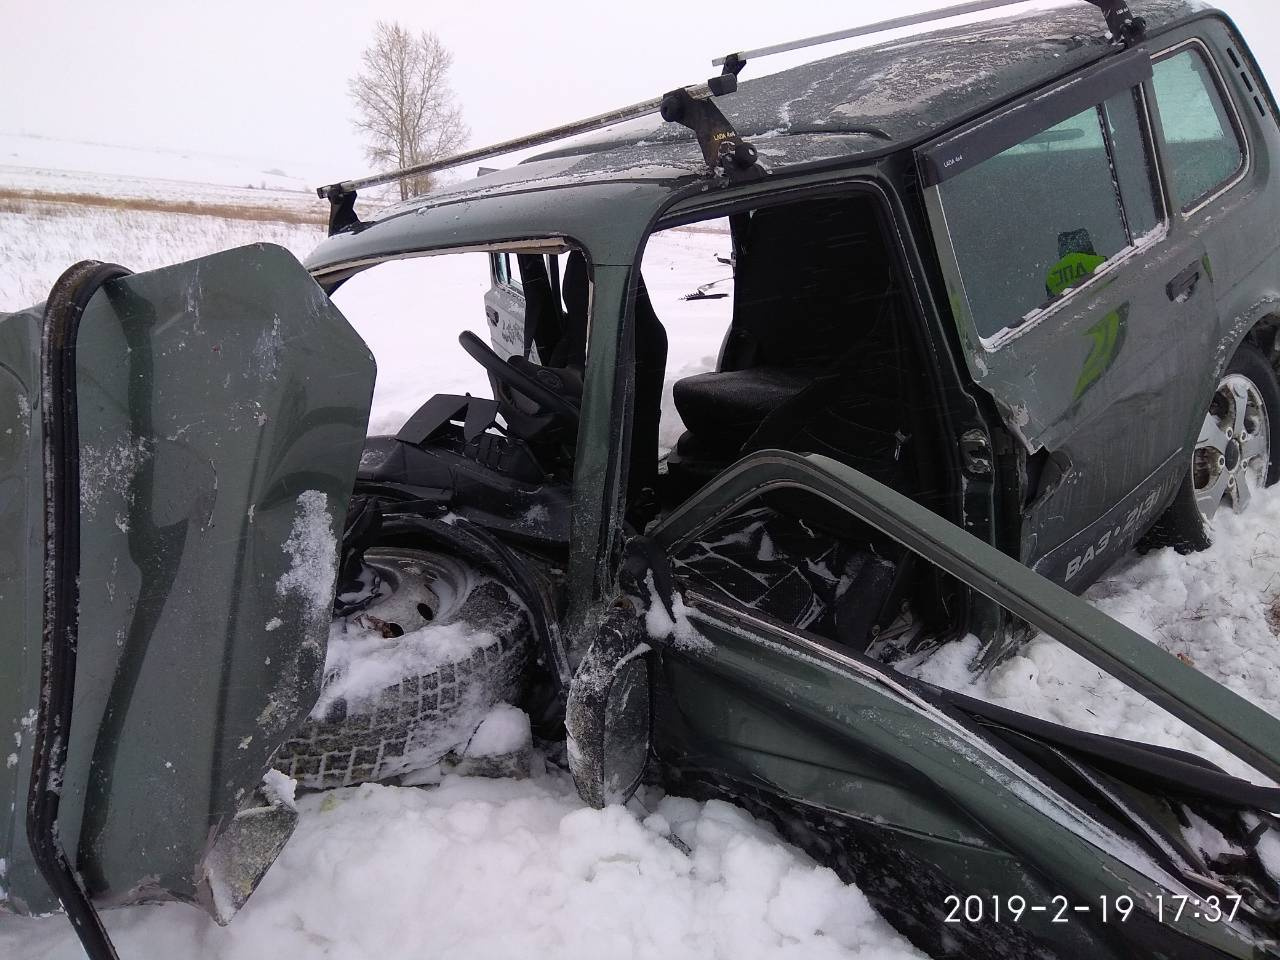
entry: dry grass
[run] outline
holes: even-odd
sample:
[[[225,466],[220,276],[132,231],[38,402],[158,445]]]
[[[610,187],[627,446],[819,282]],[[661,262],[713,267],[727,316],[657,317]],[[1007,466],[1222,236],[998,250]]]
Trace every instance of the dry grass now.
[[[1274,634],[1280,638],[1280,594],[1270,600],[1267,606],[1266,613],[1266,619]]]
[[[219,217],[224,219],[297,224],[327,224],[327,210],[318,199],[314,210],[294,209],[283,206],[254,206],[242,204],[213,203],[82,193],[65,193],[0,187],[0,212],[27,214],[36,214],[40,212],[36,206],[53,204],[86,206],[116,210],[131,210]]]
[[[21,309],[44,299],[56,278],[72,263],[87,259],[119,263],[139,272],[201,257],[243,245],[262,242],[281,245],[303,260],[326,236],[320,222],[295,222],[298,218],[284,218],[289,210],[260,209],[275,199],[210,195],[207,204],[181,202],[190,198],[174,197],[176,204],[160,204],[102,195],[88,197],[80,204],[65,194],[35,197],[6,185],[0,194],[0,312]],[[239,206],[242,202],[263,219],[243,219]]]

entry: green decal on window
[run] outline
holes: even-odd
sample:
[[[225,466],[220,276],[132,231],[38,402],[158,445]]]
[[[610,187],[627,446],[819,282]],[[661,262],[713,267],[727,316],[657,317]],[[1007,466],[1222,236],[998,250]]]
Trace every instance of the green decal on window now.
[[[1080,285],[1089,277],[1106,261],[1105,257],[1096,254],[1080,253],[1069,253],[1050,268],[1046,281],[1046,289],[1051,297],[1056,297],[1068,289]]]

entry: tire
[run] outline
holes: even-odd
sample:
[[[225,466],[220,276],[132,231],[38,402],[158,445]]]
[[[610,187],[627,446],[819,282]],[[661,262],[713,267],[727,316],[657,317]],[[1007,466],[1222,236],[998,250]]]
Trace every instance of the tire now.
[[[343,678],[327,674],[316,709],[296,734],[278,752],[273,765],[308,789],[325,789],[393,778],[434,765],[453,749],[464,746],[485,714],[497,703],[520,700],[534,635],[531,618],[522,603],[502,584],[465,563],[438,553],[400,547],[369,547],[363,561],[382,577],[381,595],[361,611],[334,620],[334,638],[353,628],[367,632],[374,624],[385,639],[429,643],[434,632],[456,636],[459,624],[468,624],[475,642],[460,653],[431,663],[430,668],[360,696],[357,702],[335,694]]]
[[[1246,343],[1239,348],[1224,371],[1209,403],[1189,468],[1172,503],[1144,539],[1142,547],[1172,546],[1183,554],[1204,549],[1211,544],[1212,519],[1223,508],[1243,513],[1257,487],[1273,485],[1280,476],[1280,462],[1275,446],[1280,424],[1280,390],[1273,368],[1258,349]],[[1246,439],[1242,445],[1239,440],[1241,425]]]

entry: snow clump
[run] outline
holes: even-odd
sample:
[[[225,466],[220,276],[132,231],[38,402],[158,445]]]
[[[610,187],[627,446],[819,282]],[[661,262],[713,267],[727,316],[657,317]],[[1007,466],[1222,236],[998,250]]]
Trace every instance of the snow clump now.
[[[495,705],[483,719],[467,745],[465,752],[466,757],[495,757],[514,753],[524,749],[532,744],[531,724],[528,716],[523,710],[505,703]]]

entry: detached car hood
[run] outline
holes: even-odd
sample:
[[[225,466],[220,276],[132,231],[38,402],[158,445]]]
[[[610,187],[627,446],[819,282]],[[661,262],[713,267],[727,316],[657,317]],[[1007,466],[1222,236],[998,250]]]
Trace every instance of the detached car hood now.
[[[58,906],[34,826],[40,804],[57,804],[56,843],[94,906],[168,898],[196,903],[224,923],[244,901],[293,830],[291,792],[264,781],[274,751],[315,701],[324,661],[341,526],[366,430],[375,369],[369,350],[292,256],[281,248],[257,244],[161,270],[111,279],[91,294],[69,344],[74,365],[60,397],[50,390],[47,341],[59,302],[0,318],[0,460],[0,732],[8,746],[0,777],[0,910],[40,914]],[[58,457],[47,442],[51,410],[70,401],[77,441]],[[44,539],[51,517],[78,514],[78,557],[58,556],[61,541]],[[47,696],[50,683],[75,686],[68,738]],[[70,650],[49,630],[51,609],[71,615]],[[41,792],[31,772],[65,748]],[[50,571],[71,564],[71,590],[51,585]],[[75,669],[51,677],[52,654],[70,655]],[[62,490],[45,490],[50,475],[68,479]]]

